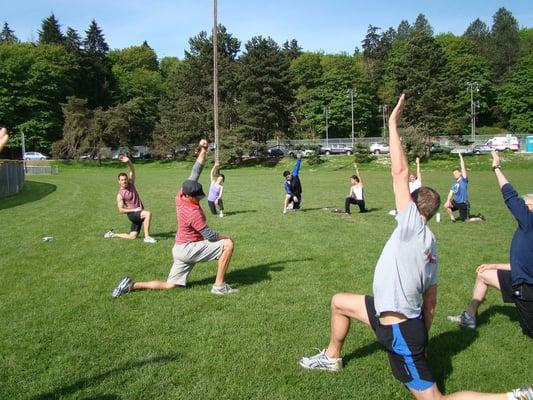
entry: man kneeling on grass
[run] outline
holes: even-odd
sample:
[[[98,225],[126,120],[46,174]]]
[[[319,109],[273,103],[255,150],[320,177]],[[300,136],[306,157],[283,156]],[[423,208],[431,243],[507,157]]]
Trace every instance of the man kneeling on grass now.
[[[114,290],[112,295],[116,298],[131,291],[148,289],[159,290],[166,290],[181,287],[185,287],[187,278],[196,263],[218,259],[217,274],[210,293],[217,295],[224,295],[234,293],[238,291],[225,283],[224,278],[227,269],[233,252],[233,242],[231,238],[220,234],[210,229],[207,225],[205,215],[200,204],[200,200],[205,197],[202,186],[198,181],[206,160],[208,145],[207,140],[201,140],[199,153],[189,178],[183,183],[175,201],[178,226],[175,239],[175,244],[172,251],[174,262],[166,282],[160,281],[134,282],[130,277],[125,277]]]
[[[446,397],[441,394],[436,384],[426,358],[428,335],[435,311],[437,288],[437,256],[435,239],[427,224],[440,207],[440,195],[431,188],[421,187],[410,194],[408,182],[408,163],[403,150],[397,128],[405,98],[403,94],[390,117],[389,126],[391,166],[397,214],[396,218],[398,225],[387,242],[376,265],[373,288],[374,297],[348,293],[336,294],[331,300],[331,335],[328,347],[315,356],[301,358],[299,364],[302,368],[336,371],[342,367],[341,351],[349,330],[351,318],[356,319],[368,325],[374,330],[379,342],[386,347],[394,377],[407,387],[416,399],[440,399]],[[487,394],[471,392],[460,392],[449,396],[454,399],[522,399],[529,395],[533,396],[533,387],[516,390],[507,394]]]

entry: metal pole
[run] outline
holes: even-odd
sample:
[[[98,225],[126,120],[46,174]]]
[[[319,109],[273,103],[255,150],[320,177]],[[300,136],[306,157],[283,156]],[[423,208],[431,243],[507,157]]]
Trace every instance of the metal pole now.
[[[328,127],[329,129],[328,122],[328,117],[329,107],[327,106],[322,107],[324,108],[326,123],[326,146],[330,145],[329,144],[329,136]]]
[[[351,97],[351,126],[352,144],[352,148],[353,150],[355,145],[354,138],[354,89],[352,88],[350,89],[349,89]]]
[[[213,0],[213,105],[214,127],[215,153],[215,162],[219,164],[219,131],[218,98],[218,37],[217,33],[218,29],[217,16],[217,0]]]

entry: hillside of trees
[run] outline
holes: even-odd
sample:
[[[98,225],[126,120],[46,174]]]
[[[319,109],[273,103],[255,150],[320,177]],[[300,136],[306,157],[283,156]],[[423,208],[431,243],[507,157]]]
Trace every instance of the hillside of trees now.
[[[401,91],[407,91],[409,103],[405,113],[406,123],[425,136],[468,134],[470,130],[470,95],[466,83],[478,82],[473,90],[478,126],[487,131],[533,132],[533,28],[522,28],[508,10],[501,8],[494,14],[491,26],[476,18],[459,37],[449,33],[435,35],[431,26],[422,13],[411,22],[404,20],[397,27],[383,28],[370,25],[361,44],[354,43],[354,54],[331,54],[303,51],[295,38],[280,45],[269,37],[257,36],[243,44],[222,25],[218,27],[220,123],[221,145],[227,158],[261,147],[270,139],[320,138],[325,136],[325,110],[329,120],[329,137],[347,137],[351,134],[352,94],[354,103],[355,131],[358,136],[382,136],[384,118]],[[181,147],[213,134],[212,99],[212,35],[204,31],[189,39],[183,58],[169,57],[159,58],[147,42],[127,48],[111,50],[100,27],[94,19],[83,34],[67,26],[64,31],[53,13],[42,21],[36,42],[21,42],[6,21],[0,33],[0,124],[9,127],[14,135],[11,146],[18,146],[21,131],[25,136],[27,149],[51,152],[54,156],[76,158],[85,153],[97,157],[104,147],[126,148],[136,145],[149,145],[156,157],[172,154]]]

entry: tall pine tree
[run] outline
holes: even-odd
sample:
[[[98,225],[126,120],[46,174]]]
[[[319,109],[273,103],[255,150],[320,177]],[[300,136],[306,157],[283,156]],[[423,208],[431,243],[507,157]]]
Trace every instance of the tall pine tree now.
[[[64,44],[64,37],[61,31],[59,23],[54,14],[52,13],[51,15],[42,21],[41,28],[38,32],[40,44]]]
[[[2,30],[0,33],[0,42],[14,44],[19,42],[18,38],[15,35],[13,30],[11,30],[7,22],[4,22],[4,25]]]

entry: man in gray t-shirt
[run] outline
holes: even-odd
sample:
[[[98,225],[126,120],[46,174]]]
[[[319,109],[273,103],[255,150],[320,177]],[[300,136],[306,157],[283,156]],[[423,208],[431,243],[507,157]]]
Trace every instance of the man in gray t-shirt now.
[[[341,293],[334,295],[331,302],[331,335],[328,347],[313,357],[301,357],[299,364],[302,368],[337,371],[342,367],[341,351],[349,330],[351,319],[356,319],[372,327],[379,341],[387,351],[393,375],[408,388],[417,399],[437,399],[447,397],[441,395],[426,359],[428,336],[435,312],[437,288],[437,261],[435,239],[426,224],[437,211],[440,205],[440,195],[431,188],[421,187],[410,194],[408,182],[408,165],[397,128],[405,100],[403,94],[390,117],[389,128],[391,166],[398,224],[384,248],[376,266],[373,285],[374,297],[357,294]],[[462,392],[456,398],[467,399],[484,398],[482,393]],[[491,398],[518,398],[524,393],[519,389],[507,395],[495,395]]]

